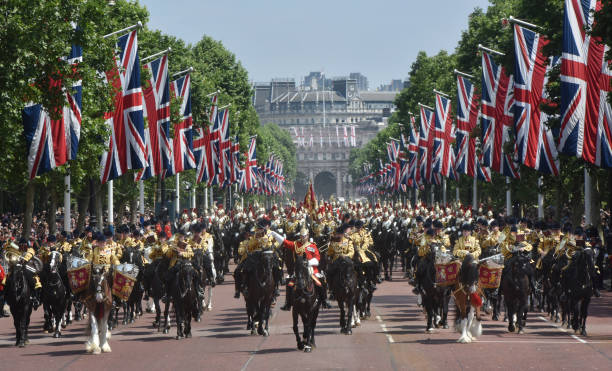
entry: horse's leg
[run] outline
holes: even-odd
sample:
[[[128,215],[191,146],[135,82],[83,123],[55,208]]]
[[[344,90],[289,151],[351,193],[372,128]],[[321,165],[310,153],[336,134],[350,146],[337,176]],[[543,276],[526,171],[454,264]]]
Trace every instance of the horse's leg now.
[[[164,304],[164,326],[163,333],[168,335],[170,327],[169,305],[170,307],[170,297],[168,297]],[[177,311],[176,305],[175,308],[175,315]]]
[[[513,332],[516,330],[515,325],[516,313],[514,299],[512,299],[509,303],[507,299],[506,301],[506,314],[508,318],[508,330],[509,332]]]
[[[296,337],[297,347],[300,351],[304,349],[304,343],[303,343],[299,334],[299,328],[298,313],[294,306],[292,312],[293,326],[292,326],[295,337]]]
[[[249,325],[250,325],[251,335],[255,335],[257,333],[255,313],[256,311],[256,303],[250,298],[249,297],[249,302],[247,302],[247,314],[249,321],[248,325],[247,326],[247,330],[249,329]],[[251,295],[251,293],[248,294]]]
[[[311,322],[310,331],[311,329],[310,336],[310,343],[312,347],[316,347],[315,336],[315,331],[319,312],[319,308],[317,306],[313,311],[311,315],[311,319],[310,324]]]
[[[586,321],[588,314],[588,309],[590,301],[590,297],[588,295],[582,300],[581,311],[581,335],[583,336],[587,336],[586,327]]]
[[[303,332],[304,352],[308,352],[307,353],[311,352],[312,348],[311,342],[310,341],[312,328],[311,330],[311,324],[310,317],[309,313],[302,313],[301,316],[304,331]]]
[[[95,315],[91,314],[89,323],[90,333],[90,338],[86,344],[86,350],[88,353],[99,354],[101,353],[99,338],[98,322]],[[106,322],[104,319],[100,322]]]
[[[346,300],[346,307],[348,317],[346,322],[346,326],[347,330],[346,331],[346,335],[352,335],[352,326],[353,318],[354,306],[354,302],[353,298],[350,298]]]
[[[158,329],[158,332],[161,331],[161,308],[159,300],[159,297],[153,297],[153,303],[155,310],[156,315],[153,323],[153,327]]]
[[[524,331],[524,327],[526,326],[526,322],[527,314],[529,308],[529,304],[527,301],[528,298],[524,298],[520,303],[520,306],[517,314],[518,320],[518,329],[519,327],[518,333],[523,335]]]
[[[446,288],[443,293],[442,304],[442,312],[441,325],[444,329],[448,329],[449,328],[448,323],[448,313],[450,297],[450,293]]]
[[[340,319],[341,333],[346,333],[345,314],[344,303],[342,299],[337,298],[338,306],[340,310]]]
[[[573,298],[572,296],[571,300],[572,320],[572,328],[576,334],[578,332],[580,328],[580,316],[581,302],[579,298]]]
[[[210,286],[208,288],[208,300],[206,305],[206,309],[207,311],[211,311],[213,307],[212,304],[213,292],[213,288],[214,287]]]
[[[29,328],[32,311],[33,309],[31,303],[26,307],[25,314],[24,338],[24,342],[27,346],[30,343],[29,338]]]
[[[179,339],[184,337],[183,327],[184,323],[184,309],[183,304],[181,299],[176,299],[178,300],[174,300],[174,306],[176,323],[177,331],[176,339],[179,340]]]
[[[269,320],[271,309],[271,304],[273,299],[269,299],[271,300],[265,300],[264,306],[262,307],[263,311],[262,316],[263,314],[262,322],[264,322],[265,320],[265,325],[263,329],[263,336],[267,337],[268,335],[269,337]]]
[[[11,310],[11,313],[13,317],[13,322],[15,330],[16,338],[15,346],[21,346],[22,332],[21,333],[20,320],[19,313],[16,313]]]

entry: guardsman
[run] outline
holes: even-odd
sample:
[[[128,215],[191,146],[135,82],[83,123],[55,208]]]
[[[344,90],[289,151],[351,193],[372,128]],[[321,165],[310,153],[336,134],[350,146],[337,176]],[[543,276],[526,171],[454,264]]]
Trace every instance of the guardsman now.
[[[201,250],[204,255],[210,260],[212,277],[211,280],[211,285],[214,287],[216,283],[216,272],[214,264],[214,260],[213,247],[214,244],[212,235],[206,231],[205,223],[201,223],[193,222],[190,228],[193,234],[193,235],[189,242],[193,251],[197,250]]]
[[[378,274],[378,260],[376,254],[370,249],[373,245],[373,240],[369,231],[364,228],[364,222],[361,220],[356,220],[355,225],[356,230],[352,235],[352,239],[359,262],[364,266],[367,278],[371,284],[373,289],[376,289],[376,286]]]
[[[100,265],[104,266],[105,271],[110,270],[111,266],[119,265],[120,263],[119,259],[115,254],[114,245],[111,241],[107,240],[107,236],[105,234],[98,232],[93,240],[95,241],[92,249],[90,255],[85,257],[88,261],[94,265]]]
[[[327,286],[325,276],[319,271],[318,267],[320,260],[320,253],[315,243],[309,241],[309,234],[307,228],[301,228],[298,235],[300,237],[295,241],[289,241],[282,236],[275,232],[271,232],[276,241],[283,246],[283,247],[292,251],[294,256],[305,254],[309,266],[312,270],[312,274],[318,284],[316,286],[317,294],[322,306],[326,308],[330,307],[329,303],[327,303]],[[286,308],[280,308],[284,310],[290,310],[292,303],[292,287],[288,285],[287,290],[288,294]]]
[[[235,286],[235,291],[234,298],[240,298],[241,281],[243,270],[243,263],[248,255],[248,247],[250,246],[252,237],[255,232],[255,226],[250,228],[246,228],[243,235],[244,239],[239,243],[238,251],[239,259],[239,263],[234,272]]]
[[[244,291],[246,287],[243,277],[245,268],[245,260],[248,255],[253,252],[263,250],[273,250],[275,247],[275,240],[269,229],[271,223],[267,217],[261,217],[257,222],[257,228],[254,236],[248,239],[247,243],[242,246],[242,251],[239,247],[239,252],[241,255],[241,262],[237,267],[234,274],[236,291],[234,297],[239,298],[240,291]]]
[[[479,241],[481,249],[481,253],[484,255],[492,255],[489,253],[487,253],[487,250],[494,248],[497,246],[499,246],[505,236],[503,238],[500,229],[499,222],[494,218],[489,224],[490,232],[480,234],[480,239]]]
[[[69,241],[72,237],[70,233],[65,231],[61,231],[59,239],[58,237],[57,250],[61,253],[70,253],[72,250],[72,245]]]
[[[327,270],[327,276],[331,286],[335,273],[335,267],[334,263],[338,257],[343,256],[353,260],[354,252],[355,254],[353,242],[346,236],[351,233],[349,224],[344,224],[337,228],[331,239],[327,252],[328,260],[330,263]]]
[[[12,242],[8,243],[5,247],[5,255],[14,257],[19,260],[13,261],[9,260],[10,263],[17,263],[20,261],[28,263],[36,254],[35,250],[31,246],[27,239],[21,238],[18,245]],[[40,295],[42,286],[38,274],[30,269],[25,269],[26,277],[32,292],[32,304],[35,310],[40,304]],[[10,270],[8,274],[10,275]]]
[[[453,255],[458,258],[463,260],[466,255],[471,254],[476,261],[478,259],[481,253],[481,249],[477,240],[476,237],[472,236],[472,226],[468,223],[464,223],[462,226],[462,235],[456,242],[453,251]]]

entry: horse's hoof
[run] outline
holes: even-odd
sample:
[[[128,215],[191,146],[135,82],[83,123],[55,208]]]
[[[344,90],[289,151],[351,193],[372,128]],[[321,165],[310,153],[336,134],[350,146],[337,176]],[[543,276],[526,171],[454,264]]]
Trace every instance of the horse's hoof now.
[[[347,328],[346,335],[352,335],[352,331],[350,328],[348,330]]]
[[[449,328],[448,324],[443,324],[442,328],[443,326],[443,329],[448,329]]]
[[[177,335],[175,338],[176,340],[180,340],[181,338],[181,336]]]
[[[524,334],[525,330],[524,332],[524,328],[523,330],[522,328],[518,330],[518,334]]]
[[[187,333],[186,335],[185,333],[185,338],[192,338],[192,334],[191,333]]]
[[[169,332],[169,330],[168,329],[164,329],[163,332],[163,334],[168,334]]]
[[[427,330],[426,328],[426,333],[429,333],[430,334],[434,332],[434,329],[432,328],[428,328]]]
[[[301,343],[301,342],[297,344],[297,349],[300,350],[304,350],[304,346],[305,347],[303,343]]]
[[[99,347],[95,347],[92,351],[93,354],[97,355],[101,354],[101,348]]]
[[[101,348],[101,351],[105,353],[109,353],[113,351],[112,350],[109,344],[108,343],[104,344]]]
[[[313,350],[312,349],[311,347],[307,345],[307,346],[304,347],[304,351],[305,353],[309,353]]]
[[[24,348],[26,346],[25,342],[19,342],[18,345],[19,348]]]
[[[581,336],[582,336],[586,337],[587,335],[586,329],[582,329],[581,333],[580,331]]]
[[[60,338],[61,336],[61,334],[59,333],[54,333],[53,337],[56,338]]]
[[[24,341],[25,345],[29,345],[30,343],[30,341],[31,340],[27,339]]]
[[[268,337],[269,335],[269,331],[266,329],[265,331],[264,329],[262,334],[264,337]]]
[[[254,329],[252,329],[250,335],[255,336],[253,335],[257,335],[257,331]]]
[[[513,325],[509,325],[508,327],[508,331],[511,332],[515,332],[515,326]]]
[[[495,315],[492,316],[492,320],[495,321],[499,321],[499,319],[498,315],[493,314]]]
[[[212,311],[213,306],[212,308],[212,306],[207,306],[206,309],[206,311]]]

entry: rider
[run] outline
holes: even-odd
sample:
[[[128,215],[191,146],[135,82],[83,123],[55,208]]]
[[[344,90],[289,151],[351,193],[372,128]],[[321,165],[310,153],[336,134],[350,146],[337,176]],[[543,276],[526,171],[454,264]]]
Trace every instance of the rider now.
[[[471,254],[476,261],[478,259],[481,253],[481,249],[477,240],[476,237],[472,236],[472,225],[468,223],[464,223],[462,226],[462,236],[458,238],[455,244],[453,251],[453,255],[458,258],[462,260],[467,254]]]
[[[326,308],[330,307],[329,303],[327,303],[327,286],[325,276],[319,271],[318,267],[320,260],[320,253],[315,243],[309,241],[309,234],[307,228],[300,228],[298,240],[294,241],[289,241],[279,234],[273,231],[271,233],[278,243],[282,244],[283,247],[293,251],[294,255],[298,255],[305,254],[308,262],[308,266],[312,269],[312,273],[317,283],[316,288],[319,300],[322,306]],[[291,285],[287,285],[288,295],[287,302],[288,308],[283,310],[289,310],[292,303],[292,292]]]
[[[19,241],[19,245],[16,245],[12,242],[5,246],[5,254],[11,254],[20,257],[20,260],[26,263],[30,261],[36,254],[35,250],[31,247],[29,242],[22,237]],[[42,287],[38,274],[38,273],[29,267],[26,267],[26,277],[32,292],[32,304],[35,310],[40,304],[40,295]]]
[[[100,265],[104,266],[104,270],[106,271],[110,270],[111,266],[119,265],[120,263],[119,259],[116,255],[114,249],[114,244],[109,243],[113,241],[108,241],[106,235],[102,233],[98,232],[94,238],[94,244],[92,249],[89,255],[84,257],[90,262],[95,265]]]
[[[373,241],[370,232],[364,228],[364,222],[361,220],[356,220],[355,225],[356,231],[351,236],[352,241],[360,263],[364,266],[367,278],[374,290],[376,289],[378,261],[376,254],[369,249],[373,245]]]
[[[335,269],[334,263],[338,257],[343,256],[347,257],[352,260],[355,253],[353,243],[346,235],[350,234],[350,227],[348,224],[344,224],[337,228],[334,235],[331,239],[327,254],[329,263],[327,271],[328,280],[330,283],[334,279]]]

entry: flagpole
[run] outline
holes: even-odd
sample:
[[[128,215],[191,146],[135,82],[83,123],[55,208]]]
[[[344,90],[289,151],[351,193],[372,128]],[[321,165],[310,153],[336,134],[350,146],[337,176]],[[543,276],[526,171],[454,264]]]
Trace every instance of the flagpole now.
[[[141,28],[144,26],[143,25],[141,21],[138,21],[137,24],[130,26],[120,30],[116,31],[113,32],[103,36],[104,39],[111,37],[111,36],[125,32],[126,33],[136,28]]]
[[[175,208],[176,218],[179,219],[180,217],[180,186],[180,173],[177,173],[175,179]]]
[[[210,208],[213,209],[214,209],[214,198],[213,189],[214,188],[210,187]]]
[[[207,211],[209,206],[208,193],[208,187],[205,187],[204,194],[204,210]]]
[[[472,204],[472,210],[477,210],[477,176],[476,173],[473,179],[473,185]]]
[[[142,217],[144,217],[145,210],[144,203],[144,182],[145,181],[141,180],[139,182],[139,210]]]
[[[543,221],[544,217],[544,196],[542,192],[541,193],[541,188],[543,184],[543,178],[541,175],[538,179],[538,219]]]
[[[434,193],[435,185],[433,184],[431,184],[430,191],[430,204],[433,208],[434,204]]]
[[[70,168],[68,164],[66,176],[64,178],[64,183],[65,187],[64,192],[64,232],[71,232],[71,211],[70,194],[71,190],[70,185],[71,187]]]
[[[445,178],[444,177],[442,186],[443,198],[443,205],[446,205],[447,203],[447,183]]]
[[[507,176],[506,179],[507,190],[506,191],[506,216],[511,216],[512,214],[511,195],[511,187],[510,189],[511,182],[510,177]]]
[[[114,223],[114,218],[113,197],[113,180],[111,180],[107,182],[108,186],[108,216],[107,218],[109,227],[112,227]]]
[[[168,48],[152,55],[145,57],[141,59],[141,63],[154,58],[163,55],[168,54],[172,51],[171,47]]]
[[[585,165],[584,170],[584,203],[585,225],[589,226],[593,224],[592,215],[592,180]]]
[[[459,203],[460,199],[460,189],[458,185],[456,187],[456,202]]]

